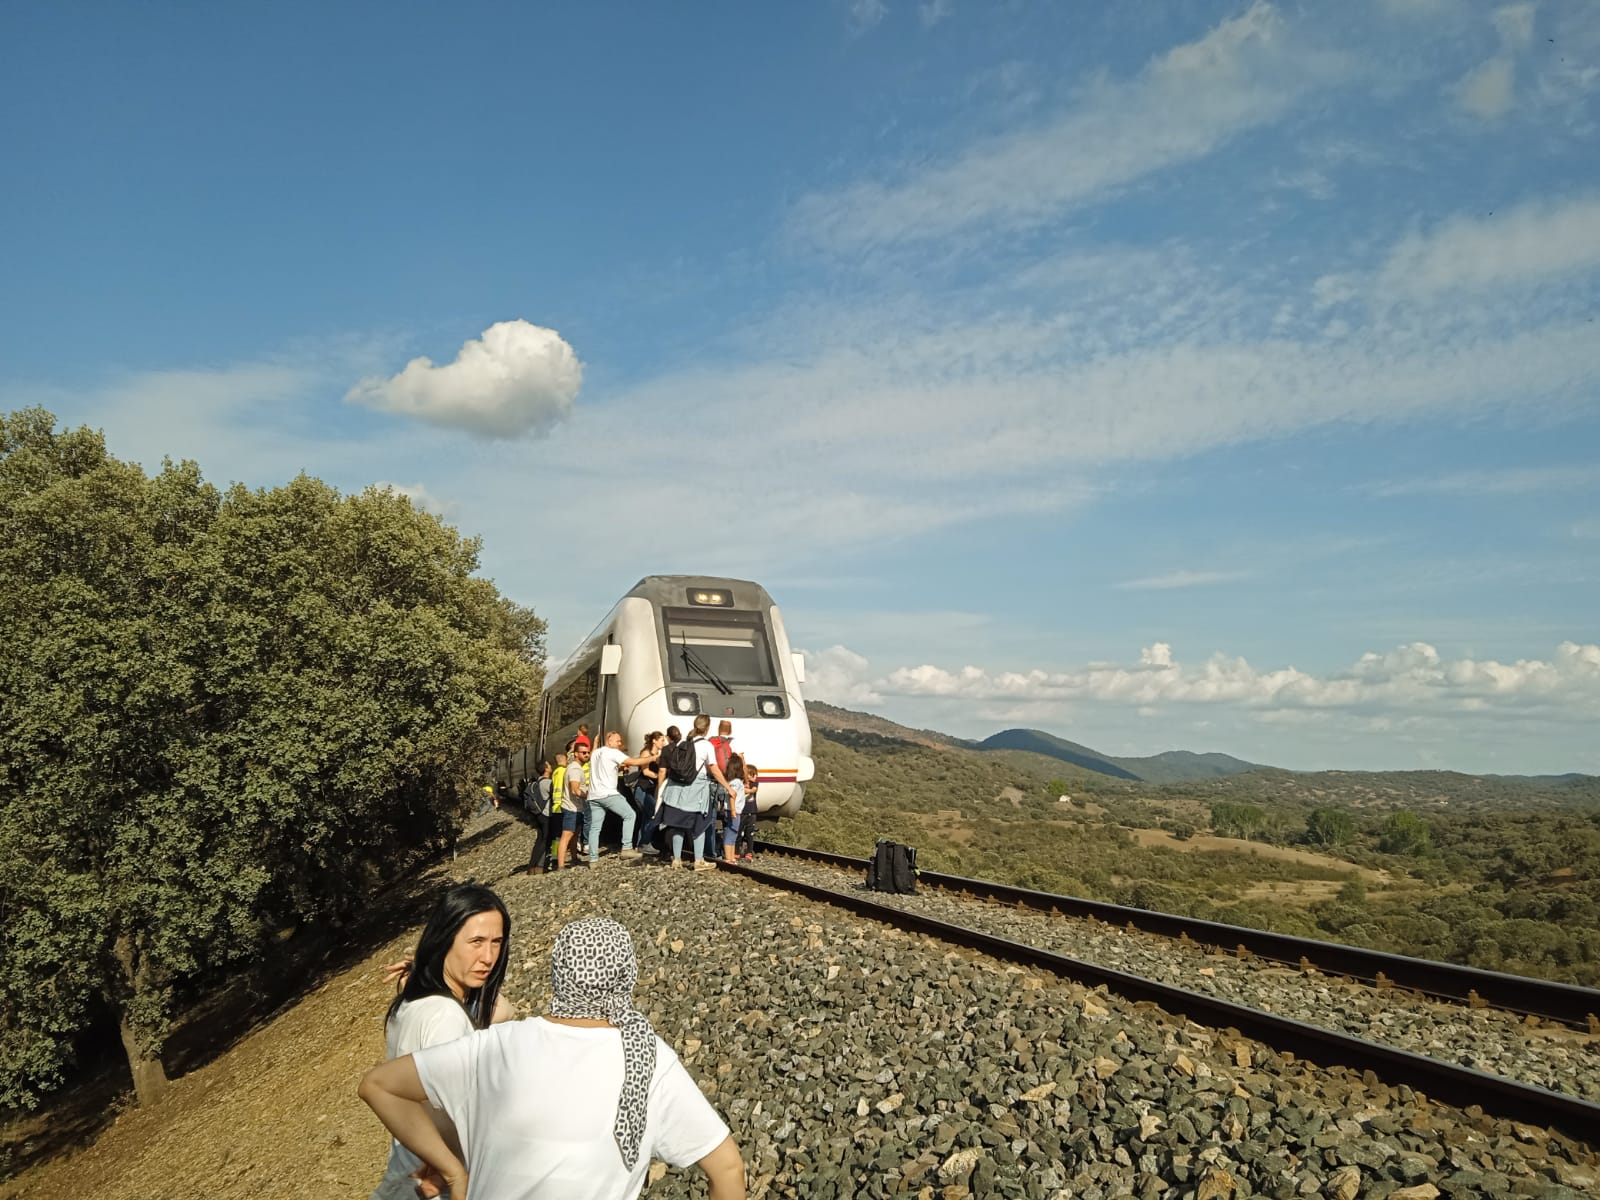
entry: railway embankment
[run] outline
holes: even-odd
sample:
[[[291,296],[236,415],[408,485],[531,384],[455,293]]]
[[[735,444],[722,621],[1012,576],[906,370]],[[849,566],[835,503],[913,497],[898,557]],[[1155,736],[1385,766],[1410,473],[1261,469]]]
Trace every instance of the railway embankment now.
[[[643,862],[530,879],[511,875],[527,853],[527,835],[505,815],[482,819],[507,831],[435,870],[438,880],[474,876],[499,888],[514,918],[507,993],[527,1014],[543,1009],[549,948],[564,921],[598,912],[615,916],[632,929],[641,959],[638,1001],[727,1118],[747,1158],[754,1197],[914,1196],[924,1200],[978,1197],[1242,1200],[1246,1197],[1584,1197],[1600,1186],[1600,1163],[1564,1136],[1452,1108],[1359,1072],[1317,1069],[1264,1047],[1107,994],[772,890],[727,872],[698,875]],[[92,1200],[201,1196],[232,1200],[310,1186],[326,1195],[363,1196],[382,1169],[384,1135],[353,1095],[358,1072],[381,1054],[382,964],[404,938],[300,1000],[215,1062],[177,1082],[170,1105],[129,1113],[84,1154],[53,1164],[0,1194]],[[649,1197],[701,1195],[698,1174],[656,1166]]]
[[[1189,990],[1588,1100],[1600,1102],[1600,1035],[1490,1007],[1470,1008],[1395,988],[1380,988],[1312,970],[1296,970],[1273,961],[1115,926],[965,897],[928,887],[911,896],[871,894],[874,901]],[[861,889],[861,875],[777,854],[767,854],[760,869],[844,893]]]

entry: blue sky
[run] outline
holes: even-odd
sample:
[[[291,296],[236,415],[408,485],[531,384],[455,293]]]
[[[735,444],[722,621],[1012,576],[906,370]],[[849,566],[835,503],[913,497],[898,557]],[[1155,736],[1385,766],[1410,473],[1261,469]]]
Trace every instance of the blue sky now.
[[[386,483],[484,540],[484,573],[550,619],[552,651],[565,652],[641,574],[696,571],[756,578],[773,590],[810,665],[809,694],[965,735],[1033,724],[1117,754],[1211,748],[1282,766],[1600,773],[1600,14],[1586,0],[1080,5],[962,0],[856,0],[794,5],[30,5],[0,9],[0,405],[45,404],[67,422],[101,426],[124,458],[193,457],[214,481],[274,485],[303,469],[348,490]]]

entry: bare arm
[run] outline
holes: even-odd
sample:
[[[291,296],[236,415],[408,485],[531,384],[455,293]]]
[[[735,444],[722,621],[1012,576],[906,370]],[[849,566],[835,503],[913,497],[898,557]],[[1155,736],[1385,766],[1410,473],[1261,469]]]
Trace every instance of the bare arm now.
[[[726,790],[730,790],[727,779],[717,764],[714,759],[707,763],[707,772]]]
[[[467,1200],[467,1170],[460,1158],[449,1147],[425,1108],[426,1095],[412,1056],[405,1055],[370,1069],[359,1084],[358,1094],[397,1140],[440,1173],[449,1185],[452,1200]]]
[[[709,1181],[709,1200],[746,1200],[746,1174],[740,1153],[731,1135],[697,1163],[707,1174]]]
[[[490,1023],[495,1024],[515,1019],[517,1015],[517,1007],[502,994],[496,996],[495,1008]]]

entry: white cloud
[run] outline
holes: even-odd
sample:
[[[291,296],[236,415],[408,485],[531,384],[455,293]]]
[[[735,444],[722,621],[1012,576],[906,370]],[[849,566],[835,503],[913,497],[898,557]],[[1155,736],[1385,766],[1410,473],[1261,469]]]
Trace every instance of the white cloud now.
[[[1124,590],[1169,590],[1239,581],[1253,577],[1254,571],[1201,571],[1179,570],[1162,575],[1119,582],[1115,587]]]
[[[439,367],[426,357],[413,358],[397,376],[364,378],[345,395],[348,401],[489,438],[509,438],[548,432],[570,413],[582,382],[582,365],[571,346],[556,332],[519,319],[494,324],[478,339],[466,341],[454,362]]]
[[[1383,482],[1362,489],[1375,496],[1390,497],[1425,494],[1514,495],[1583,489],[1600,485],[1600,465],[1580,464],[1465,471],[1427,478]]]
[[[852,31],[858,33],[866,32],[880,24],[888,13],[889,7],[886,0],[849,0],[848,11],[848,21]]]
[[[1504,116],[1513,106],[1515,66],[1510,56],[1500,55],[1483,62],[1466,74],[1454,87],[1454,94],[1460,107],[1472,115],[1485,120],[1495,120]]]
[[[1172,649],[1169,643],[1157,642],[1141,650],[1140,662],[1142,666],[1167,667],[1172,665]]]
[[[1419,299],[1453,291],[1490,289],[1524,284],[1600,269],[1600,195],[1591,194],[1555,200],[1532,200],[1492,216],[1450,218],[1430,233],[1409,235],[1394,247],[1378,274],[1377,287],[1381,297]]]
[[[919,19],[924,28],[931,28],[954,14],[954,0],[923,0],[918,9]]]
[[[1151,60],[1132,80],[1094,85],[1065,114],[1040,127],[979,142],[950,160],[913,171],[897,183],[868,182],[803,198],[793,214],[794,226],[804,239],[839,250],[940,237],[987,221],[1011,228],[1031,227],[1153,172],[1205,156],[1240,133],[1277,120],[1305,93],[1345,74],[1346,66],[1332,56],[1290,47],[1286,28],[1273,5],[1257,0],[1244,14],[1221,23],[1196,42],[1180,45]]]
[[[1571,535],[1576,538],[1588,540],[1593,539],[1600,539],[1600,515],[1579,520],[1571,526]]]
[[[459,507],[453,502],[443,501],[436,497],[421,483],[403,485],[385,481],[377,481],[373,486],[379,489],[390,491],[408,498],[415,509],[442,517],[447,516]]]
[[[835,645],[819,652],[799,651],[805,662],[806,680],[801,690],[806,697],[845,707],[878,702],[883,698],[869,683],[869,664],[867,659],[841,645]]]
[[[1073,671],[993,671],[970,665],[953,671],[930,664],[898,668],[870,685],[857,670],[858,685],[890,696],[959,699],[966,701],[1061,702],[1077,700],[1145,707],[1167,704],[1219,704],[1271,711],[1389,713],[1481,714],[1508,711],[1536,711],[1555,723],[1590,723],[1600,714],[1600,645],[1559,644],[1550,660],[1525,659],[1510,663],[1472,659],[1444,660],[1433,646],[1418,641],[1385,653],[1366,653],[1346,670],[1319,677],[1289,666],[1259,671],[1242,658],[1215,655],[1197,668],[1178,663],[1165,642],[1144,649],[1138,667],[1094,664]]]

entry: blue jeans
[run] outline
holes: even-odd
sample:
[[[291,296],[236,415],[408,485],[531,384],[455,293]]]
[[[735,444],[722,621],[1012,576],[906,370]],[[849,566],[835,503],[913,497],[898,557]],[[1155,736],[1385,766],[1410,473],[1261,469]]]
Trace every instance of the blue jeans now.
[[[599,836],[607,813],[618,816],[622,822],[621,845],[622,849],[631,849],[633,832],[636,817],[632,807],[620,794],[603,797],[591,797],[587,809],[587,825],[589,852],[589,861],[594,864],[599,858]]]
[[[684,831],[680,829],[674,829],[671,834],[671,854],[673,863],[677,864],[681,860],[685,837]],[[695,855],[696,861],[705,861],[706,856],[704,844],[695,846]]]
[[[654,836],[659,824],[659,811],[656,798],[653,794],[641,793],[644,810],[644,819],[640,826],[636,845],[640,848],[653,845]]]

